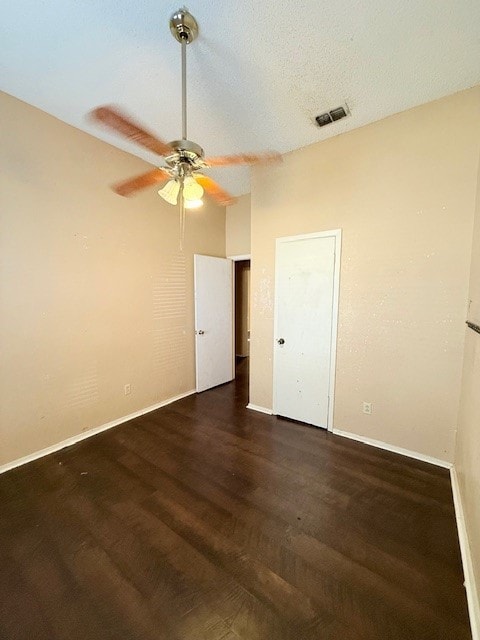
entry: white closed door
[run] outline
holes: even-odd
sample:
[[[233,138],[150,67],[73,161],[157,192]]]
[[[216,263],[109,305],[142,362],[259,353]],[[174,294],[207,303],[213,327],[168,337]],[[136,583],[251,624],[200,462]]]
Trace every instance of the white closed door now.
[[[233,344],[233,266],[232,260],[202,255],[194,255],[195,328],[196,378],[196,391],[200,392],[233,379],[234,375]]]
[[[332,366],[332,340],[334,316],[335,266],[336,236],[301,236],[297,238],[277,239],[276,253],[274,363],[274,413],[319,427],[327,428],[329,417],[329,401]]]

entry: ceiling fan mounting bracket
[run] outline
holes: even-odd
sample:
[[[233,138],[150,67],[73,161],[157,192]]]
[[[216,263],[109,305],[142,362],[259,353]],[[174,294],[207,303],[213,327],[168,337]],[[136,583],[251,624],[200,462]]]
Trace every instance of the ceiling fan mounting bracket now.
[[[198,35],[198,25],[195,19],[184,6],[175,12],[170,19],[170,30],[175,39],[179,42],[189,44],[195,40]]]

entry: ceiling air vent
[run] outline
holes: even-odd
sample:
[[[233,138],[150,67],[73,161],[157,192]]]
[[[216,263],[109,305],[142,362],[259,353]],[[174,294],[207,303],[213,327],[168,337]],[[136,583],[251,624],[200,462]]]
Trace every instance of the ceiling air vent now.
[[[343,105],[315,117],[315,120],[320,128],[333,122],[341,119],[349,115],[349,111],[347,106]]]

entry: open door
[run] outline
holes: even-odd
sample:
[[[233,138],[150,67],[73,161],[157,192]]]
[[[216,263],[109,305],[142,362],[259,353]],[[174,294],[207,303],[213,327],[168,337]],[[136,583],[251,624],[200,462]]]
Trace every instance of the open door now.
[[[195,327],[196,377],[196,390],[199,392],[230,381],[234,378],[233,338],[233,262],[229,259],[194,254]]]

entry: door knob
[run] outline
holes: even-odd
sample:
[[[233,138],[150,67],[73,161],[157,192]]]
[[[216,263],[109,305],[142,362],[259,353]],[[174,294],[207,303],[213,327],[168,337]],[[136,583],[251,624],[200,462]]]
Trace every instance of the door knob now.
[[[283,345],[285,342],[285,340],[283,338],[279,338],[278,340],[277,338],[277,342],[279,345]]]
[[[205,331],[204,333],[204,330],[200,330],[196,333],[198,333],[198,335],[204,335]]]

